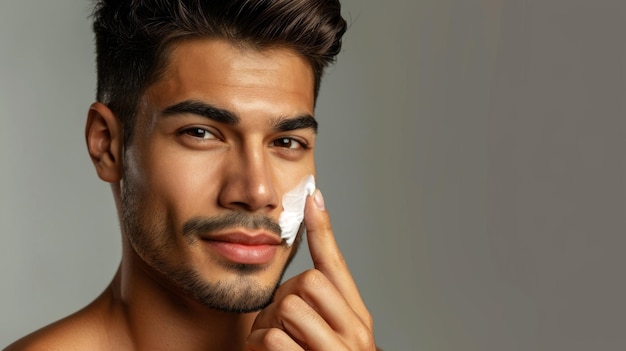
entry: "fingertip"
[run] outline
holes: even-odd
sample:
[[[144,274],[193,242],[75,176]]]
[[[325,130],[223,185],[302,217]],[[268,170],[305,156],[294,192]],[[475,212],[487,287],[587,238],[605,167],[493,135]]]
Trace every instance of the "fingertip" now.
[[[325,205],[324,198],[320,190],[318,189],[317,188],[313,194],[313,199],[316,206],[320,211],[325,211]]]
[[[324,198],[320,190],[317,188],[307,201],[307,205],[305,209],[304,221],[307,232],[310,235],[307,235],[309,242],[309,247],[315,246],[315,243],[311,243],[312,239],[314,241],[315,237],[322,238],[326,238],[326,233],[332,231],[329,214],[326,208]]]
[[[307,230],[310,230],[315,228],[319,228],[321,223],[329,220],[324,218],[328,216],[326,208],[324,197],[319,189],[316,189],[309,197],[305,208],[304,219]]]

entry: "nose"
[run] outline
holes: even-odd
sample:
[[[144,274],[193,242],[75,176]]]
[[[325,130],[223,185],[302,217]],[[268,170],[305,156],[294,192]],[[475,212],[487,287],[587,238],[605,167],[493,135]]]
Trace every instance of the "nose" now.
[[[218,199],[222,207],[233,210],[264,213],[268,213],[278,207],[278,197],[274,185],[274,172],[266,154],[262,150],[249,148],[238,153],[234,153],[226,166],[226,173]]]

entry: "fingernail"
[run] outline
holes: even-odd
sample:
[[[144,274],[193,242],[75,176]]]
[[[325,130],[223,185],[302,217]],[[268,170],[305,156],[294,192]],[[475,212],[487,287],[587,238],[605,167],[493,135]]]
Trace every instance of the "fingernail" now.
[[[321,192],[322,191],[317,190],[314,195],[314,201],[319,210],[323,210],[321,211],[325,210],[325,205],[323,196]]]

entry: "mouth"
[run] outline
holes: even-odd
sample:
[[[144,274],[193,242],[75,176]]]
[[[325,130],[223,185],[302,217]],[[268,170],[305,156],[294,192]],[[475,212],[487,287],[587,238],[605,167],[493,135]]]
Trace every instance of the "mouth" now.
[[[274,258],[278,249],[282,246],[282,241],[278,236],[265,233],[255,233],[235,232],[233,233],[225,233],[217,235],[203,236],[201,238],[202,243],[211,251],[217,254],[228,261],[237,264],[262,265],[270,263]]]

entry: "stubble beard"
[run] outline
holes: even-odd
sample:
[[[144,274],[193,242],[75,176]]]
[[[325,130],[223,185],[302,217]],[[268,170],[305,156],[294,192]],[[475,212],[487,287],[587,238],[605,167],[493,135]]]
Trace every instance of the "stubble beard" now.
[[[176,290],[181,291],[188,297],[211,309],[225,312],[242,313],[247,313],[261,310],[270,304],[286,270],[298,249],[302,234],[302,229],[298,235],[286,264],[273,284],[261,284],[255,274],[265,268],[255,265],[238,264],[222,265],[226,269],[236,273],[236,280],[210,282],[205,279],[187,261],[177,264],[167,259],[167,255],[171,248],[171,236],[175,235],[175,231],[170,228],[163,217],[157,222],[149,222],[142,219],[140,206],[146,203],[127,180],[123,180],[121,190],[121,223],[124,234],[128,239],[132,248],[136,253],[147,265],[153,269]],[[159,218],[159,214],[148,214],[152,218]],[[189,239],[187,243],[194,245],[193,240]]]

